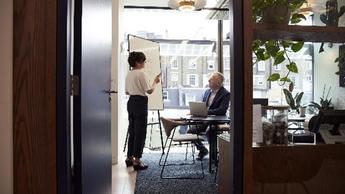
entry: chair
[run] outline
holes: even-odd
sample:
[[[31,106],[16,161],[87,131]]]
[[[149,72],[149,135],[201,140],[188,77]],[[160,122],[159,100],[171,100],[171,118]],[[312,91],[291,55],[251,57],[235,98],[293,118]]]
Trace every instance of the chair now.
[[[168,148],[163,161],[163,165],[162,162],[161,164],[164,154],[163,152],[159,161],[159,165],[162,166],[160,177],[163,179],[203,179],[204,177],[203,163],[201,160],[201,176],[165,176],[164,171],[165,173],[166,167],[166,166],[183,165],[193,165],[195,164],[195,160],[194,156],[195,150],[193,142],[200,139],[198,134],[175,134],[176,132],[176,127],[182,125],[186,125],[190,124],[184,121],[179,121],[165,118],[161,117],[162,124],[167,138],[165,142],[165,148],[167,145],[169,140],[169,143]],[[191,144],[193,161],[188,163],[187,162],[174,164],[167,164],[167,162],[171,147],[171,146],[175,144],[180,145],[186,144],[187,145],[186,149],[185,160],[186,162],[188,158],[188,145]]]

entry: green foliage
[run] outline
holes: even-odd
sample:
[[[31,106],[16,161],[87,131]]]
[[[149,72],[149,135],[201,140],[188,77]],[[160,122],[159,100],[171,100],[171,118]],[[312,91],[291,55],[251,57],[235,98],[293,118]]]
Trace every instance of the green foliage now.
[[[271,74],[267,80],[270,81],[279,81],[279,85],[283,85],[287,82],[291,82],[291,79],[289,77],[290,73],[298,73],[298,67],[296,63],[292,61],[289,57],[289,53],[294,52],[298,52],[303,48],[304,42],[302,41],[276,40],[254,40],[252,46],[252,50],[256,57],[255,63],[258,63],[260,61],[265,61],[272,58],[274,67],[279,64],[284,63],[287,59],[287,66],[288,72],[284,75],[277,73]],[[306,19],[304,15],[297,13],[302,4],[306,2],[305,0],[252,0],[253,22],[263,22],[263,17],[268,10],[273,8],[274,9],[280,7],[285,7],[291,15],[289,19],[290,23],[294,24],[298,23],[304,19]],[[276,13],[277,15],[270,16],[273,18],[277,18],[277,23],[281,23],[283,16],[277,16],[282,13],[278,11]]]
[[[289,90],[287,89],[283,89],[283,90],[287,104],[289,105],[292,110],[296,110],[299,114],[299,109],[301,106],[301,102],[304,92],[296,93],[294,97],[293,98],[292,91],[293,93],[294,84],[291,82],[289,86]]]
[[[324,85],[322,97],[320,97],[320,102],[319,104],[315,102],[310,102],[310,105],[309,106],[317,108],[319,111],[326,110],[330,109],[332,105],[331,100],[332,102],[332,98],[328,99],[331,88],[331,86],[329,87],[326,97],[325,96],[325,89],[326,85]]]
[[[270,81],[280,81],[280,85],[284,85],[287,82],[291,82],[291,79],[289,77],[290,73],[298,73],[298,68],[297,64],[290,59],[289,53],[296,52],[300,51],[303,47],[304,43],[303,41],[299,41],[275,40],[270,40],[266,41],[260,40],[254,40],[252,45],[252,49],[256,59],[255,63],[258,63],[260,61],[265,61],[271,58],[274,62],[273,65],[275,66],[284,62],[287,60],[288,64],[286,65],[288,72],[284,75],[277,73],[271,74],[267,80]]]

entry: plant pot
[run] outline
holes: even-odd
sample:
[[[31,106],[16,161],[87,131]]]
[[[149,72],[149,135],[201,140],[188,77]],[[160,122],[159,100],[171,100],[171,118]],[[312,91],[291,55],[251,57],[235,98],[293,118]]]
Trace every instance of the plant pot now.
[[[300,116],[301,117],[305,117],[306,109],[306,107],[301,107],[299,108]]]
[[[262,16],[261,21],[262,23],[279,24],[288,24],[291,16],[291,11],[288,7],[287,5],[273,5],[269,7],[268,7],[262,11]]]

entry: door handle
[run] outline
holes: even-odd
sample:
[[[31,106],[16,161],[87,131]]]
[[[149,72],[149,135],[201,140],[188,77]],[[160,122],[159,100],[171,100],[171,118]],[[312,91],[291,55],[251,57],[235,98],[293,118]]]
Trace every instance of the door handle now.
[[[111,90],[104,90],[104,93],[108,93],[109,95],[113,93],[119,93],[117,91]]]
[[[103,92],[108,94],[109,96],[108,100],[109,102],[110,104],[112,100],[111,98],[111,94],[115,93],[119,93],[116,91],[112,90],[108,89],[110,90],[104,90]]]

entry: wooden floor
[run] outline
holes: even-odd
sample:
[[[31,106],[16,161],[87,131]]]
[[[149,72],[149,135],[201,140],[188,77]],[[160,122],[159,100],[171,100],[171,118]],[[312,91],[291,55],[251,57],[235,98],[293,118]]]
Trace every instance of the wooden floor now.
[[[115,165],[112,166],[112,188],[113,194],[132,194],[134,193],[136,177],[136,173],[133,169],[132,167],[126,168],[124,160],[126,159],[124,157],[123,159],[119,159],[119,163]]]

